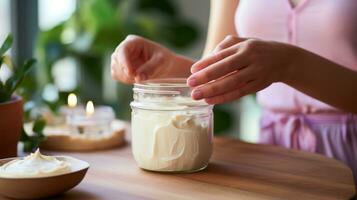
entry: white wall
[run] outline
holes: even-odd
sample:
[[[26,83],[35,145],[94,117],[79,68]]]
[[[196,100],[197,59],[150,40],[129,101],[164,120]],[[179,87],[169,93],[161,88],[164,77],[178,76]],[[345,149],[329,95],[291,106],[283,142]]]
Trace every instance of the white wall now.
[[[6,37],[10,32],[10,1],[8,0],[0,0],[0,41],[1,45],[2,43]]]

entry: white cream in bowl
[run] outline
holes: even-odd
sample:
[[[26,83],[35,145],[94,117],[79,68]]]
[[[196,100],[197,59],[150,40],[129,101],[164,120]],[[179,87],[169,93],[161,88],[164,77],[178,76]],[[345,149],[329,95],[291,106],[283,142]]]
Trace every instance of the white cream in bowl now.
[[[35,153],[31,153],[31,154],[23,158],[16,159],[6,163],[0,167],[0,177],[5,178],[30,178],[47,177],[65,174],[77,171],[84,168],[89,167],[88,163],[71,157],[65,156],[50,156],[42,155],[38,149]]]

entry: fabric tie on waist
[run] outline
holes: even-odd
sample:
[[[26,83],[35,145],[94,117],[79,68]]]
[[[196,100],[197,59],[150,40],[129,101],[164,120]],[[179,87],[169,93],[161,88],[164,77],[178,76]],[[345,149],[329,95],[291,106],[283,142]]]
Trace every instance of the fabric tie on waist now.
[[[316,152],[316,137],[313,131],[310,127],[307,118],[302,114],[296,114],[274,113],[269,113],[264,113],[269,116],[262,118],[261,123],[261,143],[274,144],[282,146],[287,148],[291,148],[298,149],[310,152]]]

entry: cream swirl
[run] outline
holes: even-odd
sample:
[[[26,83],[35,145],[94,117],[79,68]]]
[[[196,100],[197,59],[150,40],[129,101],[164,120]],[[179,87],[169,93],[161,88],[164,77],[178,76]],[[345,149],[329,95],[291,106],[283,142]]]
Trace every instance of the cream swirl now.
[[[71,171],[71,164],[65,160],[60,160],[53,156],[48,156],[42,155],[38,148],[37,151],[21,159],[16,159],[4,164],[0,168],[0,177],[13,178],[28,178],[45,177],[58,175],[67,173]]]

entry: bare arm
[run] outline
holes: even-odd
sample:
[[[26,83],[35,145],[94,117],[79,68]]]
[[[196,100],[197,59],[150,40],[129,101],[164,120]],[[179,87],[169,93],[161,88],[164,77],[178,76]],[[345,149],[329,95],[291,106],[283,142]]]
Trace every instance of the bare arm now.
[[[239,0],[211,0],[210,13],[209,26],[207,36],[206,43],[203,55],[204,56],[208,55],[227,35],[237,35],[234,22],[235,12],[239,2]]]
[[[357,113],[357,72],[346,68],[339,65],[317,55],[302,49],[299,49],[294,57],[295,57],[294,62],[292,62],[286,77],[283,81],[293,87],[313,97],[333,106],[349,112]]]
[[[217,45],[219,43],[228,35],[236,35],[235,25],[234,22],[235,12],[239,2],[239,0],[211,0],[209,25],[207,35],[205,47],[203,55],[204,56],[210,53]],[[179,74],[180,76],[184,76],[188,77],[191,74],[190,71],[191,66],[194,64],[194,61],[185,57],[176,54],[172,60],[173,69],[173,74]]]

